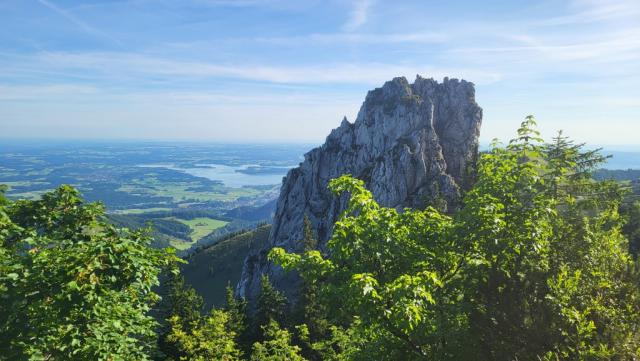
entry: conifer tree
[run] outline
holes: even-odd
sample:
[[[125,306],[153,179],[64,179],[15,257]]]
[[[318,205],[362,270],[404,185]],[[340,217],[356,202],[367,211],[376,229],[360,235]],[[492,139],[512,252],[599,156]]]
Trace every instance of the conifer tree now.
[[[169,340],[168,337],[174,330],[178,326],[181,331],[187,333],[191,333],[193,328],[199,327],[204,320],[202,315],[204,304],[203,298],[189,285],[185,285],[184,277],[178,273],[174,274],[170,274],[166,285],[167,291],[163,301],[163,312],[165,320],[167,324],[163,329],[159,337],[159,347],[161,352],[169,359],[178,359],[183,356],[177,344]],[[179,322],[181,325],[175,325]]]
[[[234,291],[230,284],[226,288],[226,310],[229,315],[229,320],[230,328],[238,335],[242,335],[246,330],[246,301],[242,299],[235,296]]]
[[[285,315],[287,303],[286,297],[279,291],[273,287],[267,275],[263,275],[261,278],[261,292],[256,303],[256,310],[253,319],[253,340],[262,340],[264,327],[270,324],[271,321],[275,321],[278,325],[284,325],[286,319]]]
[[[170,360],[191,361],[207,361],[211,360],[230,361],[236,361],[241,359],[242,353],[235,342],[236,334],[232,327],[230,320],[230,316],[225,310],[213,309],[209,315],[200,322],[195,322],[191,324],[190,330],[186,330],[182,327],[183,323],[179,316],[175,316],[170,319],[171,331],[167,337],[167,341],[175,346],[179,355],[170,357]]]
[[[303,278],[301,283],[300,292],[300,296],[298,302],[298,313],[301,314],[301,320],[307,325],[310,339],[314,341],[326,334],[328,330],[329,324],[326,318],[326,309],[319,300],[319,290],[317,286],[318,281]],[[309,218],[304,216],[303,241],[305,251],[308,252],[316,249],[318,242],[316,238]]]
[[[168,293],[168,297],[169,317],[178,316],[183,323],[185,328],[194,323],[198,323],[201,319],[204,308],[204,299],[195,290],[192,286],[186,285],[184,277],[179,273],[177,274],[170,274],[170,279],[168,283],[169,292]]]
[[[250,361],[305,361],[305,358],[301,354],[301,348],[291,343],[292,338],[290,332],[285,329],[280,328],[277,322],[272,319],[267,325],[263,326],[263,334],[264,341],[254,343]]]
[[[309,251],[317,248],[318,242],[314,234],[313,227],[309,218],[306,214],[303,220],[303,238],[302,243],[304,247],[304,251]]]

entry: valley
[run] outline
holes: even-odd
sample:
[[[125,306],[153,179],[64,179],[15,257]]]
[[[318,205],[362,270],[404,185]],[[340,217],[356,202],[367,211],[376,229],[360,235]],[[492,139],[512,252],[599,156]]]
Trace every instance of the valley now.
[[[133,229],[152,225],[155,247],[171,246],[184,253],[199,242],[212,243],[215,238],[269,220],[282,178],[290,168],[298,164],[301,157],[311,146],[302,144],[284,145],[237,144],[114,142],[99,141],[91,142],[9,142],[0,145],[0,183],[8,186],[7,196],[11,199],[37,199],[43,194],[65,183],[76,187],[87,201],[99,201],[103,203],[108,217],[115,224]]]

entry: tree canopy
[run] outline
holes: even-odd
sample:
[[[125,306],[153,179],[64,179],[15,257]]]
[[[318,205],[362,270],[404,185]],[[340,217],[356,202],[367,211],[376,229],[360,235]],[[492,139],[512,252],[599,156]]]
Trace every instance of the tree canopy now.
[[[506,145],[496,143],[478,157],[473,185],[464,189],[459,209],[449,210],[433,202],[421,209],[396,209],[379,206],[363,182],[347,174],[331,181],[329,187],[338,197],[346,193],[350,198],[327,244],[317,244],[309,218],[305,217],[301,252],[291,254],[280,248],[271,249],[270,258],[286,270],[300,273],[301,298],[290,301],[263,276],[257,304],[249,305],[227,288],[227,307],[204,310],[202,299],[179,275],[176,265],[180,261],[171,250],[151,249],[149,231],[120,229],[106,222],[101,204],[83,202],[77,190],[65,185],[37,200],[8,201],[0,188],[0,337],[1,358],[41,360],[461,360],[629,360],[640,359],[640,276],[636,259],[640,234],[640,205],[625,198],[628,188],[614,181],[595,181],[591,174],[606,158],[560,134],[547,143],[539,136],[533,117],[527,117],[518,130],[517,137]],[[166,295],[160,311],[155,307],[160,297],[153,291],[164,278]]]
[[[307,283],[319,283],[322,298],[334,312],[330,315],[333,323],[360,337],[361,346],[352,359],[480,360],[633,359],[639,356],[640,336],[636,326],[640,320],[639,283],[636,265],[629,253],[618,210],[624,191],[613,182],[591,180],[590,172],[605,159],[594,151],[588,151],[560,135],[547,145],[538,135],[533,118],[529,116],[519,129],[518,137],[505,146],[497,144],[479,158],[476,184],[465,194],[462,208],[453,215],[445,215],[433,208],[396,210],[379,206],[361,181],[346,175],[332,181],[329,188],[337,195],[348,192],[350,200],[327,245],[329,252],[325,257],[316,250],[297,255],[277,248],[271,251],[271,258],[288,270],[299,271]]]

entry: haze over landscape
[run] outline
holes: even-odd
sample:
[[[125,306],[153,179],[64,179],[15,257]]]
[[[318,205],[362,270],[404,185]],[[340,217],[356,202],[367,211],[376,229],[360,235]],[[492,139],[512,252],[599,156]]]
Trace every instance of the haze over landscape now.
[[[271,361],[581,361],[640,360],[640,57],[640,0],[441,0],[0,0],[0,360]]]
[[[237,0],[131,1],[8,0],[0,3],[0,69],[0,138],[99,138],[118,139],[209,140],[233,142],[306,142],[319,144],[344,115],[353,121],[366,91],[396,76],[457,77],[474,82],[486,116],[480,142],[487,143],[493,138],[507,139],[525,115],[535,113],[546,136],[562,128],[575,139],[601,145],[635,145],[640,126],[638,120],[640,92],[637,65],[640,59],[640,2],[633,0],[611,1],[585,0],[555,1],[410,1],[394,2],[369,0],[341,1]]]

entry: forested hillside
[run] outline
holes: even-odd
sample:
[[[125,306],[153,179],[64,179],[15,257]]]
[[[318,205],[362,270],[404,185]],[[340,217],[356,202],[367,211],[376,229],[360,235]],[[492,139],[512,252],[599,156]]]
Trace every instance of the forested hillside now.
[[[253,228],[262,223],[269,222],[271,218],[270,213],[262,211],[265,206],[255,207],[248,206],[243,208],[249,213],[234,213],[234,217],[229,216],[224,212],[209,210],[183,210],[179,209],[166,211],[147,212],[139,214],[107,214],[107,219],[118,227],[133,229],[150,227],[153,238],[152,246],[162,248],[171,246],[177,249],[181,255],[187,255],[200,249],[205,248],[232,234]],[[257,211],[261,218],[251,216],[251,211]]]
[[[190,285],[203,297],[206,307],[217,306],[224,306],[225,298],[225,287],[229,285],[235,286],[240,278],[243,263],[249,252],[257,250],[266,242],[271,228],[271,225],[263,225],[254,230],[234,232],[210,246],[202,248],[191,254],[186,259],[187,263],[180,268],[186,282]]]
[[[345,174],[329,183],[334,196],[348,199],[347,207],[336,223],[326,249],[316,250],[317,236],[306,218],[298,253],[275,247],[268,258],[286,270],[300,274],[299,296],[293,302],[272,286],[267,275],[262,276],[259,295],[254,305],[234,296],[232,283],[225,294],[204,294],[211,309],[190,283],[203,290],[208,282],[217,289],[237,278],[241,260],[267,237],[269,226],[242,233],[203,248],[183,262],[170,249],[153,249],[148,230],[119,229],[104,220],[104,209],[98,204],[83,202],[77,191],[67,185],[36,200],[9,201],[0,196],[0,343],[0,358],[22,360],[532,360],[632,360],[640,358],[640,276],[635,253],[640,227],[640,206],[631,199],[628,184],[592,178],[604,157],[560,135],[545,144],[536,130],[534,120],[529,116],[509,145],[496,144],[479,158],[474,183],[464,194],[458,209],[423,208],[398,210],[380,206],[362,181]],[[160,279],[166,280],[162,301],[156,292]]]

